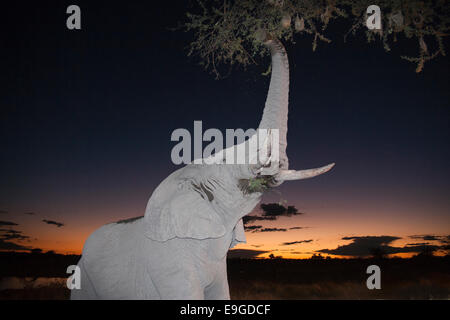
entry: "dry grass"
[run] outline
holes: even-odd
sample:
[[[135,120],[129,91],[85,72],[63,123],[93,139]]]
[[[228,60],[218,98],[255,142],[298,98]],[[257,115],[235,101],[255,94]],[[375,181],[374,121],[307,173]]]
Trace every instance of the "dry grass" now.
[[[344,282],[340,283],[330,282],[323,282],[308,284],[296,284],[274,283],[262,281],[255,281],[242,286],[231,288],[231,298],[234,300],[298,300],[321,299],[404,299],[450,299],[450,283],[446,282],[442,283],[429,281],[428,279],[423,279],[416,281],[398,283],[394,285],[390,285],[380,290],[368,290],[365,283],[351,282]]]
[[[450,283],[447,281],[440,282],[427,279],[419,279],[421,280],[401,283],[388,286],[379,290],[368,290],[364,284],[356,282],[344,282],[340,283],[330,282],[323,282],[308,284],[295,284],[277,283],[262,281],[255,281],[237,286],[231,286],[230,291],[232,300],[298,300],[321,299],[436,299],[450,299]],[[60,300],[69,299],[70,295],[70,291],[64,286],[56,285],[52,285],[47,287],[37,288],[15,289],[4,290],[0,291],[0,300]]]
[[[228,259],[228,273],[231,298],[245,300],[276,299],[287,299],[291,300],[304,299],[450,299],[450,257],[430,258],[423,259],[382,259],[378,260],[362,259],[341,260],[337,259],[317,261],[311,260],[297,260],[275,259],[270,260],[234,259]],[[66,277],[65,271],[68,265],[76,263],[78,256],[38,255],[4,254],[0,256],[0,277]],[[62,283],[39,288],[32,288],[28,286],[24,289],[10,290],[0,290],[0,299],[33,299],[37,300],[46,299],[68,299],[71,293]],[[366,286],[366,267],[372,264],[380,265],[381,271],[381,290],[369,290]]]
[[[0,293],[0,300],[65,300],[69,299],[70,295],[70,291],[64,286],[55,284],[46,287],[36,288],[15,289],[1,290]]]

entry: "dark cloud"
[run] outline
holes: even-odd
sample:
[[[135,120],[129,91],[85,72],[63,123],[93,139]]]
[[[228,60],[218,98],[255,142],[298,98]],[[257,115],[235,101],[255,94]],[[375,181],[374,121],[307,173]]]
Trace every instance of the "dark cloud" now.
[[[259,232],[286,232],[287,230],[288,229],[282,228],[261,228],[263,227],[259,225],[253,226],[246,226],[246,225],[244,226],[245,230],[250,231],[254,233]]]
[[[308,240],[304,240],[289,242],[285,242],[281,244],[280,245],[284,246],[298,244],[305,243],[309,243],[313,241],[314,240],[310,239]]]
[[[9,212],[5,210],[0,210],[0,214],[6,214]]]
[[[0,237],[0,238],[4,240],[17,240],[21,241],[28,240],[31,238],[29,236],[17,234],[9,234],[5,235]]]
[[[246,224],[256,221],[272,220],[276,220],[279,216],[287,216],[298,215],[303,214],[297,210],[295,206],[291,206],[285,207],[279,204],[275,203],[269,203],[267,204],[261,204],[260,207],[263,211],[261,216],[255,215],[248,215],[243,217],[243,223]]]
[[[409,243],[405,245],[407,246],[411,246],[424,245],[428,245],[431,243],[427,242],[423,242],[421,243]]]
[[[31,250],[31,248],[26,246],[22,246],[22,245],[7,241],[5,241],[2,239],[0,239],[0,250]]]
[[[285,207],[277,203],[269,203],[267,204],[261,204],[260,206],[263,211],[263,216],[268,216],[272,217],[285,216],[299,215],[304,213],[299,212],[295,206],[291,206]]]
[[[377,245],[386,245],[396,240],[402,239],[400,237],[392,236],[350,236],[348,237],[343,237],[342,240],[351,240],[370,245],[376,244]]]
[[[34,215],[37,213],[33,212],[24,212],[24,214],[29,215]]]
[[[264,253],[269,252],[269,251],[256,250],[248,249],[231,249],[233,250],[229,250],[228,253],[227,257],[230,259],[237,258],[247,259],[251,259],[256,257]]]
[[[261,204],[260,207],[263,211],[263,215],[266,216],[277,216],[282,215],[286,212],[286,208],[284,206],[280,205],[277,203],[269,203],[267,204]]]
[[[404,247],[396,247],[390,246],[390,243],[401,238],[393,236],[354,236],[350,237],[343,237],[342,240],[353,240],[350,244],[339,246],[335,249],[326,249],[318,250],[317,252],[343,256],[364,257],[373,255],[377,253],[380,254],[413,253],[419,253],[427,251],[434,251],[440,248],[438,246],[434,246],[419,244],[410,244]]]
[[[29,240],[30,238],[29,236],[23,235],[21,231],[19,231],[11,229],[0,229],[0,239],[5,240],[17,240],[21,241],[25,240]]]
[[[350,256],[367,256],[371,255],[374,248],[378,248],[382,246],[385,246],[396,240],[401,239],[397,237],[387,236],[365,236],[363,237],[343,237],[342,240],[353,240],[350,244],[339,246],[335,249],[326,249],[318,250],[318,252],[326,253],[335,255]]]
[[[292,227],[288,229],[290,230],[298,230],[307,228],[308,227],[303,227],[295,226],[297,227]]]
[[[2,232],[6,232],[13,233],[15,232],[19,233],[21,232],[16,230],[10,229],[0,229],[0,233]]]
[[[7,221],[0,221],[0,226],[17,226],[18,224],[13,222]]]
[[[450,235],[443,236],[441,235],[413,235],[408,238],[419,240],[428,241],[438,241],[442,243],[449,243],[450,241]]]
[[[276,218],[277,217],[267,216],[267,217],[251,215],[248,215],[243,217],[243,223],[246,224],[250,223],[254,221],[272,220],[275,220]]]
[[[247,231],[252,231],[256,232],[258,230],[256,229],[260,229],[263,227],[259,225],[253,225],[251,226],[245,225],[244,228]]]
[[[394,247],[386,246],[385,248],[381,248],[385,251],[386,254],[405,253],[415,253],[432,252],[442,248],[441,247],[432,245],[427,245],[420,244],[416,245],[412,245],[403,247]]]
[[[440,238],[439,236],[431,235],[414,235],[409,237],[412,239],[418,239],[428,241],[436,241],[440,240]]]
[[[255,230],[255,232],[285,232],[288,230],[284,228],[262,228],[264,229]]]
[[[65,225],[62,223],[50,220],[43,219],[42,221],[48,224],[52,225],[56,225],[57,227],[61,227]]]

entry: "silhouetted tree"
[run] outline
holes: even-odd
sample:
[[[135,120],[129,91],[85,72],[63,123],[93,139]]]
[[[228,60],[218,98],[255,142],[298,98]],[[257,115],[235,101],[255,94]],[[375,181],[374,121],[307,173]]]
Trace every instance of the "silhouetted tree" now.
[[[381,247],[377,247],[375,248],[371,248],[370,251],[372,258],[377,259],[383,259],[387,257],[386,251]]]
[[[322,260],[325,258],[319,253],[320,254],[316,254],[314,253],[310,258],[310,259],[315,260]]]
[[[379,0],[375,2],[364,0],[197,0],[199,5],[187,13],[187,20],[182,26],[185,30],[194,32],[194,39],[190,45],[189,55],[196,54],[200,57],[204,66],[219,76],[218,68],[220,64],[239,64],[244,66],[256,63],[268,50],[262,45],[262,41],[268,38],[276,38],[295,44],[297,37],[310,37],[312,41],[312,51],[316,50],[319,42],[326,43],[331,42],[327,30],[332,21],[345,19],[349,21],[349,31],[343,36],[345,42],[348,34],[356,34],[358,30],[364,32],[368,43],[379,39],[386,51],[390,51],[392,45],[404,42],[405,38],[416,40],[419,53],[417,57],[402,56],[402,58],[417,64],[416,72],[421,72],[425,62],[439,56],[445,56],[443,40],[450,28],[450,0]],[[366,24],[368,18],[367,9],[372,4],[379,6],[381,13],[381,29],[370,30]]]
[[[434,254],[435,248],[433,248],[427,245],[426,244],[423,248],[423,250],[415,257],[422,258],[430,258],[434,256]]]

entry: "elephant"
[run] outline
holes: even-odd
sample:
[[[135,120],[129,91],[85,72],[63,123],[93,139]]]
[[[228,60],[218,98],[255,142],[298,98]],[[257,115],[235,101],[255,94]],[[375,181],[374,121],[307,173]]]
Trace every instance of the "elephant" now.
[[[289,169],[286,147],[289,83],[289,65],[286,51],[279,39],[266,37],[264,44],[270,49],[272,68],[269,89],[262,117],[258,130],[267,129],[264,142],[270,148],[263,148],[258,143],[256,152],[260,157],[256,164],[226,164],[223,159],[211,164],[189,164],[175,171],[160,183],[149,199],[144,216],[104,225],[91,234],[85,242],[78,265],[81,278],[81,288],[71,290],[71,299],[230,299],[226,259],[228,250],[237,244],[246,241],[242,218],[256,207],[266,189],[278,186],[285,181],[309,178],[329,171],[335,163],[320,168],[296,171]],[[278,130],[279,145],[271,145],[268,139],[274,129]],[[279,151],[279,157],[272,157],[271,150]],[[259,187],[254,187],[253,181],[260,181]],[[252,137],[243,143],[249,144]],[[219,159],[224,154],[219,152]]]

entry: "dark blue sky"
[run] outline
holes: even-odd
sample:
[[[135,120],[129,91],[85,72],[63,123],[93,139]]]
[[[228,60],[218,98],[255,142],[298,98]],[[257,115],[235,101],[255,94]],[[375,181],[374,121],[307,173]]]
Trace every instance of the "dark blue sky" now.
[[[65,26],[67,1],[39,1],[32,4],[9,4],[2,10],[7,33],[2,45],[2,77],[0,129],[1,164],[0,171],[0,209],[10,212],[36,211],[44,216],[67,222],[76,213],[81,225],[90,219],[106,222],[121,215],[116,211],[109,217],[101,208],[127,208],[122,217],[141,215],[153,188],[175,168],[170,159],[172,131],[177,128],[193,129],[193,120],[203,120],[203,128],[255,128],[260,120],[270,78],[260,75],[267,69],[269,58],[247,69],[235,68],[227,78],[218,80],[199,66],[197,58],[188,58],[186,47],[192,38],[192,34],[169,31],[183,19],[185,8],[182,1],[153,4],[139,1],[112,3],[108,1],[76,1],[82,10],[82,31],[68,31]],[[423,74],[415,74],[415,65],[399,58],[401,54],[417,55],[418,47],[412,43],[386,54],[381,43],[367,44],[361,35],[343,44],[341,24],[331,35],[333,44],[320,43],[317,52],[313,53],[309,36],[287,46],[291,67],[288,153],[292,168],[301,169],[336,162],[336,167],[328,175],[303,183],[284,184],[280,189],[288,201],[301,207],[298,194],[303,193],[308,201],[320,203],[325,197],[342,211],[353,203],[385,201],[397,205],[407,224],[408,211],[420,202],[429,218],[450,227],[449,111],[449,60],[441,57],[426,64]],[[427,212],[433,205],[440,210]]]

